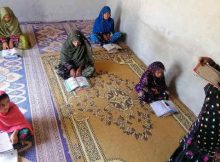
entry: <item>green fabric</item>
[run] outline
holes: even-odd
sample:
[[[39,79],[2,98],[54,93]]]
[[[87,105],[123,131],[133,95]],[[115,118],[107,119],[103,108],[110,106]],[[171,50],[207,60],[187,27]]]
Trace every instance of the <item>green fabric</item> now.
[[[19,23],[16,16],[14,14],[12,10],[8,7],[4,7],[0,8],[0,38],[7,38],[11,36],[12,35],[18,35],[22,34],[19,24]],[[4,18],[7,14],[8,15],[12,18],[11,19],[9,22],[5,22]]]
[[[26,49],[30,48],[30,46],[27,36],[23,34],[21,34],[19,40],[18,48],[21,49]]]
[[[88,41],[80,31],[76,30],[69,34],[67,40],[65,41],[61,50],[61,55],[60,57],[61,63],[75,63],[73,64],[77,67],[82,66],[93,65],[92,53],[91,48],[88,42]],[[81,43],[82,44],[76,47],[75,47],[72,42],[76,40],[79,40]]]
[[[29,42],[27,36],[25,36],[22,32],[17,18],[14,14],[12,10],[8,7],[3,7],[1,8],[0,9],[0,38],[8,38],[12,35],[20,35],[19,41],[18,48],[22,49],[26,49],[30,48]],[[9,22],[5,22],[4,17],[7,15],[11,17],[11,20]],[[2,50],[2,44],[0,44],[0,50]]]
[[[93,66],[89,66],[85,68],[82,72],[82,76],[87,77],[91,77],[95,71],[95,68]]]

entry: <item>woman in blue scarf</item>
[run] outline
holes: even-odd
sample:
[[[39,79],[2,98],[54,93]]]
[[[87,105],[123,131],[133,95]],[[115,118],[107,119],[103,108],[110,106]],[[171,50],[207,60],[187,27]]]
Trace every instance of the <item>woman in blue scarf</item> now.
[[[114,29],[114,21],[111,17],[111,11],[110,7],[106,6],[104,6],[100,12],[98,17],[96,19],[93,28],[93,32],[90,37],[91,41],[94,43],[102,44],[109,43],[113,43],[117,41],[121,36],[121,33],[119,32],[115,32]]]

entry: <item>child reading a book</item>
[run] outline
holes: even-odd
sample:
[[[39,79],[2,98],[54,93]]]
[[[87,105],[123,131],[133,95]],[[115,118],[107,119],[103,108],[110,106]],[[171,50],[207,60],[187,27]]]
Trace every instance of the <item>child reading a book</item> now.
[[[24,116],[16,105],[12,102],[10,102],[10,98],[9,98],[8,94],[3,91],[0,91],[0,131],[6,132],[10,134],[10,140],[12,144],[16,147],[16,144],[18,144],[23,141],[28,140],[30,140],[33,134],[33,131],[31,126],[26,120]]]
[[[94,23],[93,29],[93,33],[91,34],[90,38],[93,43],[104,44],[110,43],[114,43],[119,40],[119,39],[122,35],[122,33],[120,32],[115,32],[114,25],[114,21],[112,17],[111,19],[111,10],[109,6],[104,6],[101,10],[98,17],[96,19]]]
[[[169,97],[167,89],[167,86],[165,82],[164,72],[165,68],[162,62],[156,61],[149,65],[149,66],[142,76],[139,83],[135,86],[135,90],[136,90],[141,101],[148,103],[151,103],[155,101],[162,100],[168,100]]]
[[[94,66],[94,62],[92,56],[92,51],[90,45],[88,41],[82,33],[78,30],[75,30],[69,34],[67,40],[65,41],[61,50],[60,59],[60,63],[57,68],[57,72],[63,79],[67,79],[70,77],[80,77],[78,76],[90,77],[92,76],[95,70]]]
[[[16,47],[20,49],[28,49],[29,47],[29,42],[26,35],[22,33],[17,17],[16,17],[10,7],[1,7],[0,10],[0,50],[12,49],[12,48]]]

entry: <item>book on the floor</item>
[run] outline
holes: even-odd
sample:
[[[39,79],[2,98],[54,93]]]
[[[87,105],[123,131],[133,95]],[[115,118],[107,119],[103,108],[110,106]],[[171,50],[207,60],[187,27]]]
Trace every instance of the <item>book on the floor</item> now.
[[[206,64],[202,66],[199,62],[194,69],[195,72],[201,77],[206,80],[211,84],[218,88],[219,89],[220,89],[220,85],[219,87],[220,81],[220,72],[211,66],[207,64]]]
[[[89,82],[86,77],[81,76],[79,77],[74,77],[76,78],[72,77],[68,78],[69,79],[64,80],[64,85],[67,91],[69,92],[77,90],[83,88],[90,88],[91,86]]]
[[[19,57],[22,56],[22,50],[15,48],[13,48],[11,49],[2,50],[1,52],[1,56],[7,58]]]
[[[117,44],[111,43],[109,44],[104,44],[103,47],[104,48],[109,52],[107,53],[114,53],[123,48],[121,47]]]
[[[17,150],[12,150],[12,151],[0,153],[0,162],[18,162],[18,155]]]
[[[177,108],[176,110],[174,103],[172,101],[168,100],[159,100],[161,101],[156,101],[151,103],[150,105],[152,108],[152,109],[156,115],[157,117],[166,116],[170,115],[177,112]]]
[[[13,146],[11,142],[10,143],[10,139],[7,133],[5,132],[0,132],[0,153],[8,151],[13,150]]]

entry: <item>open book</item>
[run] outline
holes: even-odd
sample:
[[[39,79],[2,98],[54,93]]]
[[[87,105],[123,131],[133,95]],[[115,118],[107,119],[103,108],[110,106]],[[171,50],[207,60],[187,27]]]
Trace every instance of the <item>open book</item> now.
[[[0,132],[0,162],[16,162],[18,161],[18,157],[17,150],[14,150],[13,147],[12,143],[10,141],[8,134],[5,132]]]
[[[67,91],[69,92],[74,90],[74,91],[79,89],[82,88],[88,88],[92,86],[90,84],[86,77],[81,76],[79,77],[75,77],[77,78],[72,77],[68,78],[69,79],[64,80],[64,85]]]
[[[22,56],[22,50],[15,48],[13,48],[11,49],[2,50],[1,52],[1,56],[6,58],[10,58]]]
[[[0,153],[7,151],[13,150],[13,147],[11,142],[10,141],[8,134],[4,132],[0,132],[0,140],[1,138],[0,143]]]
[[[114,53],[123,48],[121,47],[117,44],[111,43],[109,44],[104,44],[103,47],[104,48],[109,52],[107,53]]]
[[[17,150],[12,150],[12,151],[1,153],[0,154],[0,162],[18,162],[18,155]]]
[[[159,100],[161,101],[156,101],[151,103],[150,105],[152,108],[157,117],[166,116],[168,116],[169,115],[177,112],[177,108],[176,110],[175,106],[172,101],[168,100]]]
[[[199,62],[194,69],[195,72],[201,77],[206,80],[219,89],[220,89],[219,82],[220,84],[220,72],[211,66],[207,64],[206,64],[202,66]]]

